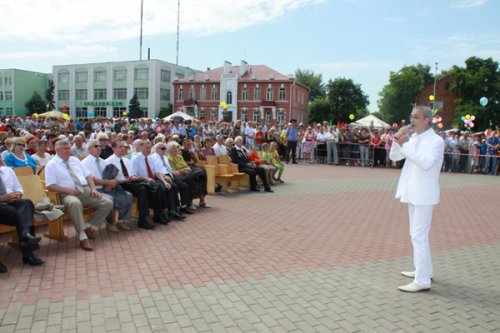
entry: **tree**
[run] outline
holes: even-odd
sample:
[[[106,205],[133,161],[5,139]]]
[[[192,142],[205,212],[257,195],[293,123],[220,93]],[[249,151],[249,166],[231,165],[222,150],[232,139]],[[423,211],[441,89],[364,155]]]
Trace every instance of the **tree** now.
[[[454,124],[464,126],[461,117],[467,114],[475,116],[475,130],[483,130],[490,127],[490,121],[494,127],[500,124],[500,107],[498,103],[500,100],[500,77],[499,64],[491,58],[483,59],[476,57],[470,57],[465,61],[466,67],[453,66],[449,72],[452,78],[451,91],[458,96],[457,100],[456,117]],[[482,97],[488,98],[489,102],[485,107],[481,106],[479,102]]]
[[[330,117],[323,120],[332,120],[335,122],[340,121],[347,122],[350,120],[348,115],[352,114],[357,118],[368,115],[367,107],[369,104],[368,96],[362,91],[360,84],[355,84],[352,79],[338,78],[333,81],[331,79],[327,84],[327,88],[328,92],[327,99],[329,103],[331,112]]]
[[[331,108],[330,104],[326,98],[316,98],[309,103],[308,110],[308,118],[309,122],[321,122],[332,119],[332,115]]]
[[[48,81],[49,87],[46,91],[46,97],[45,95],[48,105],[48,109],[50,110],[54,110],[55,108],[55,87],[53,79]]]
[[[311,101],[317,98],[323,98],[326,96],[325,87],[322,81],[322,74],[314,74],[314,72],[310,70],[305,70],[297,69],[295,72],[296,81],[306,86],[310,89],[309,96],[309,100]]]
[[[140,107],[140,103],[138,99],[137,94],[134,94],[132,98],[129,103],[128,114],[128,115],[131,119],[135,119],[143,117],[142,112]]]
[[[408,119],[415,102],[417,94],[423,87],[433,82],[434,80],[433,76],[430,72],[430,66],[418,64],[413,66],[405,66],[397,72],[391,72],[389,78],[389,82],[382,90],[379,94],[381,99],[378,102],[379,110],[381,118],[388,123],[398,123],[404,119]]]
[[[46,106],[46,101],[43,99],[39,93],[35,91],[30,99],[25,104],[25,106],[28,110],[29,115],[31,115],[35,113],[43,113],[47,111]]]

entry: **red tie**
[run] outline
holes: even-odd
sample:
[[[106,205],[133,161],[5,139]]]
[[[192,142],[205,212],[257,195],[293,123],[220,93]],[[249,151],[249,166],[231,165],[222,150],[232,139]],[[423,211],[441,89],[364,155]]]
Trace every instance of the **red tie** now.
[[[146,156],[145,161],[146,165],[148,174],[148,177],[153,179],[155,178],[149,164],[147,157]]]

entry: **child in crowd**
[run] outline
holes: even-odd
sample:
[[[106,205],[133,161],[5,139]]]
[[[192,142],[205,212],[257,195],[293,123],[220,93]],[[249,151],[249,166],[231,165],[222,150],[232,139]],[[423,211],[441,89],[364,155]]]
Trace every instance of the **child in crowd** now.
[[[255,162],[256,166],[261,167],[265,169],[266,176],[270,185],[274,185],[275,183],[273,180],[273,176],[276,170],[274,166],[266,161],[263,160],[259,154],[257,147],[257,144],[256,144],[252,146],[252,150],[249,154],[249,159],[254,162]],[[263,150],[265,145],[268,150],[270,144],[264,143],[262,146]]]
[[[481,168],[479,164],[479,160],[480,152],[479,143],[478,141],[474,141],[473,146],[472,145],[470,156],[471,154],[471,166],[469,172],[470,173],[477,173],[478,170],[479,172]]]
[[[453,146],[452,156],[452,160],[451,171],[454,172],[458,172],[460,171],[459,164],[460,158],[460,154],[459,145],[454,145],[456,146]]]
[[[269,153],[270,153],[272,157],[271,162],[274,166],[276,169],[278,173],[278,177],[276,178],[275,176],[275,181],[282,183],[284,183],[284,182],[281,178],[284,171],[284,165],[280,160],[278,150],[278,145],[276,142],[272,142],[270,146]]]

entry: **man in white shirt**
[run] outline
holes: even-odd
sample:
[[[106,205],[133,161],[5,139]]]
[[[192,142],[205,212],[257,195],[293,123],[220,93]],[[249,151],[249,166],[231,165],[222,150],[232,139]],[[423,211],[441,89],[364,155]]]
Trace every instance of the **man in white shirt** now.
[[[394,140],[390,153],[390,159],[394,161],[406,159],[399,181],[396,194],[396,198],[402,202],[408,204],[410,234],[413,247],[414,263],[414,271],[401,271],[402,276],[413,278],[413,282],[399,287],[399,290],[407,292],[416,292],[425,291],[430,289],[433,272],[429,239],[429,234],[431,226],[433,209],[439,203],[440,195],[439,177],[443,160],[444,140],[431,129],[433,115],[430,108],[422,106],[416,106],[411,113],[411,131],[409,126],[405,126],[394,136]]]
[[[228,151],[227,148],[224,143],[224,137],[221,135],[217,135],[216,138],[217,141],[216,142],[213,146],[214,151],[217,157],[218,156],[226,156],[228,155]]]
[[[160,173],[155,163],[151,157],[151,144],[149,141],[145,141],[141,147],[141,152],[132,158],[132,163],[134,175],[142,177],[148,180],[152,186],[159,194],[156,198],[155,209],[155,222],[163,224],[168,223],[171,219],[180,220],[186,218],[181,213],[177,211],[177,192],[169,183],[167,186],[156,178],[164,177]],[[168,214],[165,210],[168,209]]]
[[[89,239],[95,239],[97,230],[113,207],[113,201],[103,197],[96,189],[93,179],[91,175],[76,157],[71,156],[71,148],[69,143],[64,140],[60,140],[55,143],[56,156],[47,163],[45,171],[46,188],[51,191],[60,193],[62,203],[70,214],[72,223],[74,224],[80,242],[80,246],[83,250],[92,251],[93,247]],[[83,207],[92,207],[97,210],[92,213],[89,221],[85,222],[83,212]]]
[[[23,255],[23,262],[33,265],[40,265],[45,263],[32,253],[39,248],[40,237],[35,237],[32,222],[34,211],[33,203],[30,200],[22,199],[23,194],[23,190],[14,172],[11,168],[4,166],[0,156],[0,214],[1,218],[0,223],[7,225],[15,226],[20,242],[19,246]],[[0,262],[0,273],[7,273],[7,268]]]
[[[332,127],[328,130],[327,145],[327,163],[331,165],[332,164],[337,165],[339,164],[338,149],[337,144],[338,140],[338,136],[334,128]],[[332,159],[332,154],[333,156],[333,162]]]
[[[245,144],[248,149],[251,149],[252,147],[255,143],[255,132],[256,134],[255,128],[255,124],[251,122],[249,122],[248,125],[245,130],[245,135],[246,137]]]
[[[78,159],[82,159],[88,156],[88,152],[84,139],[81,135],[76,135],[74,138],[74,144],[71,148],[71,155],[78,158]]]
[[[113,155],[107,158],[106,162],[115,165],[119,171],[117,177],[117,179],[122,187],[127,191],[132,193],[137,197],[139,217],[138,220],[138,227],[143,229],[150,230],[154,229],[157,225],[147,222],[147,216],[149,213],[150,204],[149,193],[149,188],[146,183],[142,182],[142,177],[134,176],[132,164],[127,158],[123,157],[126,151],[123,140],[117,139],[112,142]]]
[[[119,181],[116,179],[104,179],[104,171],[108,163],[99,156],[101,153],[101,147],[98,140],[90,140],[88,143],[89,156],[82,160],[82,163],[92,176],[97,190],[105,197],[113,201],[114,207],[118,212],[118,221],[115,227],[114,222],[114,210],[112,210],[106,219],[107,221],[106,227],[108,231],[115,232],[119,232],[119,230],[130,230],[127,224],[131,219],[131,210],[133,198],[132,194],[119,186]]]
[[[167,147],[165,143],[161,142],[155,146],[155,153],[151,156],[156,165],[158,170],[160,174],[158,178],[161,182],[168,183],[171,185],[175,185],[180,195],[181,199],[181,211],[191,214],[194,212],[192,202],[191,189],[189,184],[179,179],[175,180],[175,176],[180,174],[178,171],[174,171],[171,167],[167,157],[165,156]]]

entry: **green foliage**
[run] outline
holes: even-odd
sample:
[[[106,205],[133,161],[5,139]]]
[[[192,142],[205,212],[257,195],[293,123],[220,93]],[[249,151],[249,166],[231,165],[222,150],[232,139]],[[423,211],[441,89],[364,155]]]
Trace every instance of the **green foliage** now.
[[[128,115],[131,119],[135,119],[143,117],[142,112],[140,107],[140,103],[138,99],[137,94],[134,94],[132,98],[129,103],[128,111]]]
[[[45,95],[48,105],[48,110],[54,110],[55,108],[55,87],[54,82],[53,80],[49,80],[48,83],[49,87],[46,91],[46,97]]]
[[[168,115],[172,114],[173,109],[173,105],[169,103],[167,107],[165,108],[161,108],[158,117],[161,119],[168,116]]]
[[[295,72],[295,77],[298,82],[310,88],[309,96],[309,100],[313,100],[317,98],[324,98],[326,95],[325,87],[322,81],[322,74],[314,74],[314,72],[310,70],[305,70],[297,69]]]
[[[315,122],[321,122],[332,119],[332,114],[330,105],[329,101],[325,98],[316,98],[309,103],[308,110],[308,119],[310,123]]]
[[[339,121],[346,122],[350,122],[349,115],[354,113],[356,120],[369,114],[367,107],[369,103],[367,95],[362,90],[360,84],[356,84],[350,79],[342,78],[338,78],[333,81],[331,79],[327,84],[328,93],[327,97],[330,107],[330,116],[323,119],[324,120],[332,120],[335,122]]]
[[[25,104],[25,106],[28,110],[28,114],[31,115],[35,113],[43,113],[47,111],[46,102],[41,96],[38,92],[35,91],[30,99]]]
[[[451,91],[458,96],[457,101],[456,118],[453,123],[463,128],[463,122],[460,118],[467,114],[476,116],[474,130],[484,130],[490,127],[490,122],[493,127],[500,125],[500,108],[499,104],[500,98],[500,77],[499,64],[491,58],[483,59],[476,57],[470,57],[465,62],[466,66],[465,68],[454,66],[449,72],[452,78]],[[488,97],[489,103],[483,108],[478,101],[483,97]]]
[[[389,83],[385,85],[380,94],[380,99],[378,102],[380,118],[390,124],[395,122],[400,123],[403,119],[408,120],[415,102],[416,94],[425,86],[433,82],[434,78],[430,71],[430,66],[418,64],[413,66],[405,66],[397,72],[391,72],[389,78]]]

